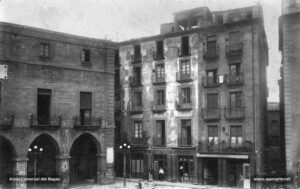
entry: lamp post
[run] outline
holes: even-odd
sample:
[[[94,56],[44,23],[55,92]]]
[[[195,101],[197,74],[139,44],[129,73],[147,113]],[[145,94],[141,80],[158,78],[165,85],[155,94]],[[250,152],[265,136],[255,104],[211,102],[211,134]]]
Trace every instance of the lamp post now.
[[[36,155],[42,153],[43,149],[44,148],[38,148],[38,146],[36,145],[34,145],[32,150],[32,148],[29,148],[28,151],[29,153],[33,153],[34,157],[34,189],[36,185],[35,179],[36,177],[36,163],[37,163],[36,159]]]
[[[122,142],[124,143],[118,147],[122,150],[123,150],[123,187],[126,187],[126,153],[125,153],[129,148],[130,150],[130,145],[125,141],[126,142]]]

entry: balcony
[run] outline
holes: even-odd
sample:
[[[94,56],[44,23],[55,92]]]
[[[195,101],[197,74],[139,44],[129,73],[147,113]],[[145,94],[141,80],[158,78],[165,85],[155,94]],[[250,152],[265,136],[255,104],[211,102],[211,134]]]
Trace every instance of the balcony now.
[[[39,129],[52,130],[59,129],[62,125],[62,118],[61,114],[60,116],[53,115],[55,116],[39,116],[32,114],[30,117],[30,127],[33,129]]]
[[[217,47],[214,49],[204,49],[203,52],[203,59],[206,60],[214,60],[219,58],[219,48]]]
[[[136,77],[130,77],[129,80],[130,86],[134,88],[135,87],[141,87],[142,86],[141,79],[139,79]]]
[[[210,142],[207,140],[207,141],[198,143],[198,151],[201,153],[215,153],[232,154],[247,153],[251,153],[252,151],[252,142],[250,141],[243,141],[242,144],[237,145],[233,145],[227,142],[223,141],[220,143],[215,144],[215,143]]]
[[[157,104],[152,102],[152,111],[158,113],[167,111],[166,110],[166,104],[160,105]]]
[[[163,53],[161,53],[153,52],[153,60],[164,60],[165,58]]]
[[[165,82],[166,84],[165,77],[159,77],[155,74],[153,74],[152,77],[152,84],[154,85],[158,85],[165,84]]]
[[[219,81],[218,77],[202,77],[202,86],[206,88],[212,88],[217,87],[221,84],[219,84]]]
[[[227,108],[223,109],[225,110],[225,118],[228,120],[243,119],[244,119],[245,115],[245,111],[244,107],[239,107],[241,108]]]
[[[165,139],[166,138],[157,137],[153,137],[153,146],[158,147],[165,147],[166,146]]]
[[[179,111],[189,111],[193,109],[192,103],[185,103],[176,101],[176,109]]]
[[[101,128],[102,126],[102,117],[97,117],[93,116],[88,119],[83,120],[78,116],[74,116],[73,119],[74,121],[73,128],[79,130],[96,130]]]
[[[228,86],[238,85],[242,85],[243,83],[243,75],[241,72],[239,75],[229,74],[225,76],[225,81]]]
[[[143,112],[143,106],[141,105],[139,106],[132,103],[130,105],[130,110],[131,114],[138,114]]]
[[[233,56],[242,55],[243,51],[243,43],[233,43],[235,44],[226,45],[226,56],[228,57]]]
[[[134,63],[132,64],[137,63],[141,63],[142,61],[141,55],[131,55],[131,63]]]
[[[203,119],[207,121],[211,121],[220,120],[221,114],[221,109],[217,108],[215,109],[202,109],[202,115]]]
[[[4,130],[11,129],[14,124],[14,114],[0,114],[0,130]]]
[[[192,79],[191,74],[184,74],[180,72],[176,72],[176,81],[179,82],[188,82],[192,81]]]

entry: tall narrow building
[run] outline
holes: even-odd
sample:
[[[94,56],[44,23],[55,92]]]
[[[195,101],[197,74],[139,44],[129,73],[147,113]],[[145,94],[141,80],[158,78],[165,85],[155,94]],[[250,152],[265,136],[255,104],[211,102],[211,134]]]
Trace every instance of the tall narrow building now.
[[[279,19],[279,49],[282,53],[282,81],[281,85],[283,93],[284,115],[285,138],[286,166],[286,174],[294,176],[294,185],[290,188],[299,188],[300,186],[300,129],[299,125],[300,121],[300,84],[299,86],[300,78],[300,66],[299,64],[300,56],[300,0],[282,0],[282,15]]]
[[[266,68],[268,64],[268,48],[264,28],[262,10],[260,6],[255,6],[223,11],[211,11],[206,7],[201,7],[189,10],[185,10],[174,14],[174,22],[162,24],[158,35],[121,42],[119,46],[120,65],[118,69],[120,77],[120,96],[121,112],[120,133],[122,137],[116,142],[120,144],[124,141],[132,146],[127,152],[116,150],[116,156],[121,159],[124,152],[126,160],[125,172],[123,161],[116,162],[116,173],[120,176],[125,173],[127,177],[142,177],[151,173],[154,179],[159,179],[158,170],[164,169],[164,180],[179,182],[188,182],[196,184],[227,186],[246,188],[253,188],[255,183],[251,183],[250,177],[254,175],[261,175],[263,171],[264,137],[266,125],[267,90],[266,81]]]

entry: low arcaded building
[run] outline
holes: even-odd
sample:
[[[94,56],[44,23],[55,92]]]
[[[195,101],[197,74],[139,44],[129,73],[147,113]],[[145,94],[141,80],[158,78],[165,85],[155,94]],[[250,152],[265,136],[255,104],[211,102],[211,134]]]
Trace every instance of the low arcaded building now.
[[[0,22],[0,59],[1,73],[3,77],[3,70],[7,69],[7,77],[0,78],[0,185],[15,185],[19,188],[26,188],[26,182],[7,183],[7,175],[39,178],[48,176],[61,178],[57,184],[61,187],[65,187],[70,183],[85,181],[101,183],[111,182],[114,174],[113,167],[114,127],[114,50],[115,46],[113,42],[77,36],[29,27]],[[28,187],[38,183],[27,182]]]

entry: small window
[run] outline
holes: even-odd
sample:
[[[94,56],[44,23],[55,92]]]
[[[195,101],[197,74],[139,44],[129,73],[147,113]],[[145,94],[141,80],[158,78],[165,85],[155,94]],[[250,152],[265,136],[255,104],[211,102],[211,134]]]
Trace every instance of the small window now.
[[[51,57],[50,56],[50,44],[48,43],[40,43],[40,57],[47,58]]]
[[[91,124],[92,104],[92,93],[90,92],[80,92],[80,124],[83,125],[89,125]]]
[[[155,98],[156,105],[162,105],[160,106],[165,105],[165,90],[163,89],[159,89],[157,90],[156,91],[156,100]]]
[[[189,119],[183,119],[185,120],[181,120],[181,143],[179,143],[183,146],[191,145],[192,144],[191,135],[191,120]]]
[[[234,146],[232,147],[236,146],[241,145],[243,140],[242,137],[242,126],[231,126],[230,129],[230,140],[231,146]]]
[[[191,87],[181,87],[181,92],[180,90],[181,94],[180,99],[181,104],[190,104],[191,102]]]
[[[142,134],[143,128],[142,121],[135,121],[134,124],[134,138],[142,138]]]
[[[216,125],[212,126],[208,126],[208,137],[209,147],[213,147],[213,145],[217,145],[218,143],[218,126],[214,126]]]
[[[185,36],[181,38],[181,56],[188,56],[190,55],[189,42],[189,36]]]
[[[191,70],[190,61],[188,60],[184,60],[180,62],[180,74],[183,75],[189,75],[191,74]]]
[[[82,49],[81,56],[81,61],[84,63],[89,63],[90,61],[90,49]]]
[[[207,94],[207,109],[218,109],[218,94],[216,93],[212,94]]]
[[[242,92],[231,92],[230,95],[230,108],[233,109],[237,109],[242,108]]]

